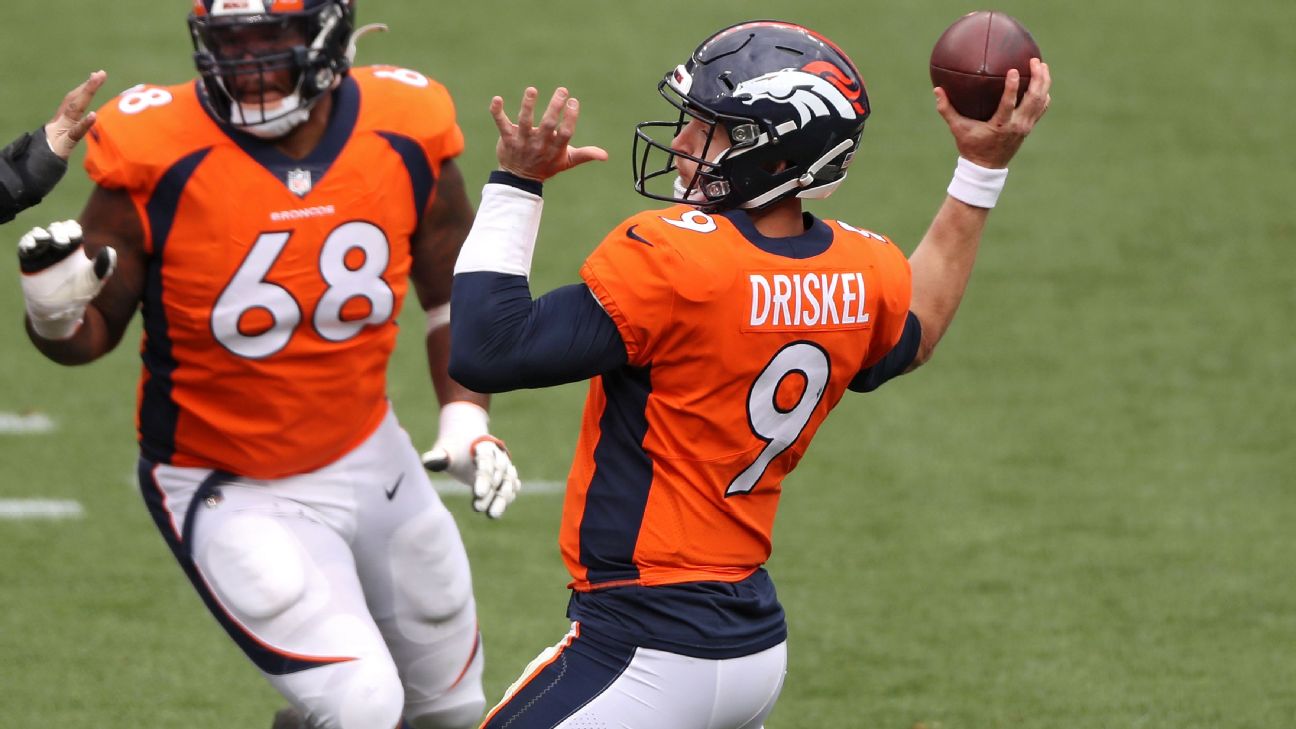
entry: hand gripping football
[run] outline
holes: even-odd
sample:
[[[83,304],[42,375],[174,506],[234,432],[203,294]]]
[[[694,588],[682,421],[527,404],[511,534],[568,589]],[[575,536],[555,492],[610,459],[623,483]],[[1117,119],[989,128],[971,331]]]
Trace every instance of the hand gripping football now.
[[[998,106],[1004,90],[1007,72],[1014,67],[1021,73],[1017,102],[1021,103],[1030,79],[1029,60],[1033,57],[1042,58],[1038,46],[1028,30],[1012,17],[998,11],[977,11],[964,16],[947,28],[935,44],[930,58],[930,74],[933,85],[943,88],[955,109],[962,115],[983,121],[990,119]]]

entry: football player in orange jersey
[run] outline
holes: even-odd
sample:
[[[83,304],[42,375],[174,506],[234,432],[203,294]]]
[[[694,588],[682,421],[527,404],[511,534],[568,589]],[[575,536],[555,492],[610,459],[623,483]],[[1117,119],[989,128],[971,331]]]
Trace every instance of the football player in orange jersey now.
[[[446,471],[474,487],[474,508],[498,518],[519,486],[504,445],[487,433],[487,400],[447,376],[451,268],[474,215],[454,160],[464,144],[446,88],[416,71],[386,66],[352,67],[356,31],[352,0],[195,0],[189,20],[199,78],[189,84],[131,87],[100,110],[85,162],[95,187],[81,218],[29,237],[20,248],[32,341],[49,358],[64,364],[88,363],[113,349],[141,307],[144,327],[138,420],[141,488],[153,518],[183,569],[218,622],[294,708],[277,722],[329,729],[391,729],[404,721],[416,729],[452,729],[474,725],[486,704],[481,686],[482,655],[468,560],[453,518],[435,494],[424,468]],[[411,282],[427,318],[427,356],[441,410],[438,441],[422,460],[395,418],[385,394],[385,374],[404,295]]]
[[[826,197],[846,178],[870,109],[862,78],[846,54],[828,39],[796,24],[757,20],[726,28],[706,39],[685,63],[667,72],[658,89],[679,113],[675,121],[639,124],[636,131],[636,190],[674,205],[637,214],[615,227],[580,269],[583,281],[532,300],[527,281],[542,205],[542,181],[583,162],[607,158],[603,149],[570,147],[580,105],[559,87],[536,125],[536,89],[526,90],[516,125],[508,119],[498,96],[490,107],[500,132],[497,171],[486,186],[477,220],[455,264],[453,306],[451,374],[480,391],[500,391],[592,378],[565,503],[559,546],[571,574],[570,633],[530,664],[482,726],[537,729],[615,726],[630,729],[758,729],[775,705],[786,669],[786,624],[772,582],[764,570],[782,479],[795,467],[820,424],[848,389],[866,392],[928,360],[962,298],[989,209],[1003,186],[1007,164],[1049,105],[1049,68],[1034,58],[1025,99],[1014,106],[1020,76],[1010,75],[997,113],[987,124],[959,116],[938,88],[935,106],[952,132],[960,159],[946,198],[923,239],[908,260],[887,237],[844,222],[818,219],[802,210],[801,200]],[[674,138],[668,144],[654,140],[652,132],[665,127]],[[652,153],[664,153],[664,165],[650,166]],[[653,186],[675,178],[669,191]]]

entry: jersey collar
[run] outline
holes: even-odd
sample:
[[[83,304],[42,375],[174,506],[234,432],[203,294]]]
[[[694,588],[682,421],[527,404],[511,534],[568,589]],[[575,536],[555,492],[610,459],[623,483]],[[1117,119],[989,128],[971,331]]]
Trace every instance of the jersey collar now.
[[[195,81],[206,112],[223,132],[228,137],[252,158],[286,185],[290,172],[308,170],[316,187],[351,137],[358,118],[360,103],[360,92],[358,83],[348,74],[334,92],[333,110],[326,130],[317,146],[303,159],[293,159],[277,149],[272,141],[263,140],[237,130],[237,128],[222,122],[213,115],[206,102],[205,92],[200,82]]]
[[[794,259],[802,259],[816,256],[826,251],[832,243],[833,234],[828,225],[807,212],[802,213],[806,228],[805,232],[796,236],[777,238],[766,237],[760,233],[746,211],[734,209],[719,214],[730,221],[741,234],[755,246],[768,253]]]

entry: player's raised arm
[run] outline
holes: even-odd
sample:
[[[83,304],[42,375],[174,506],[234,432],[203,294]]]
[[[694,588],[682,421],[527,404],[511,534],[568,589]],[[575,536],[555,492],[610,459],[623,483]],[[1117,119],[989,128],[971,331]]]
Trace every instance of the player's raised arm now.
[[[76,145],[94,123],[96,114],[87,111],[95,93],[106,79],[106,73],[101,70],[93,73],[83,82],[66,95],[50,121],[36,132],[25,134],[0,151],[0,223],[8,222],[23,210],[36,205],[50,192],[66,172],[68,158]]]
[[[67,160],[73,150],[93,125],[97,115],[90,109],[95,93],[101,88],[107,77],[106,71],[100,70],[92,73],[86,81],[69,91],[57,109],[53,117],[44,127],[47,142],[54,153],[62,159]]]
[[[493,173],[483,192],[482,206],[456,263],[452,301],[455,317],[451,324],[453,341],[450,371],[458,380],[479,390],[494,392],[580,381],[625,363],[625,346],[612,322],[583,283],[562,287],[533,301],[528,281],[542,207],[543,180],[585,162],[607,159],[607,153],[599,147],[571,147],[579,115],[580,103],[561,86],[554,92],[538,126],[534,126],[535,88],[525,90],[516,125],[504,114],[502,98],[494,97],[489,108],[501,136],[496,148],[500,170]]]
[[[913,281],[911,309],[921,322],[922,336],[917,355],[910,366],[911,370],[927,362],[952,321],[966,290],[989,211],[995,204],[1007,176],[1007,165],[1048,108],[1051,82],[1048,65],[1037,59],[1031,59],[1031,81],[1020,105],[1015,104],[1021,76],[1015,69],[1009,72],[998,110],[987,122],[981,122],[961,115],[953,108],[943,88],[935,88],[936,107],[953,134],[960,158],[946,198],[923,238],[910,257]]]

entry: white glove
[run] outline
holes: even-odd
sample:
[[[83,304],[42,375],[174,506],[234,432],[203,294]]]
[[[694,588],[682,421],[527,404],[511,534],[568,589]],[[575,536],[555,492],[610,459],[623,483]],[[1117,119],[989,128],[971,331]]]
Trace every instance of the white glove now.
[[[106,280],[116,268],[116,251],[105,245],[92,260],[84,255],[81,226],[74,220],[51,223],[47,228],[36,227],[23,236],[18,243],[18,254],[22,276],[21,284],[32,329],[44,339],[63,340],[72,337],[82,321],[86,306],[101,290]]]
[[[514,499],[521,487],[517,472],[502,441],[490,435],[487,429],[488,415],[484,409],[472,403],[459,401],[443,404],[440,413],[440,426],[437,440],[431,449],[421,456],[426,468],[434,472],[447,472],[457,480],[473,488],[473,510],[486,513],[490,518],[499,518]]]

